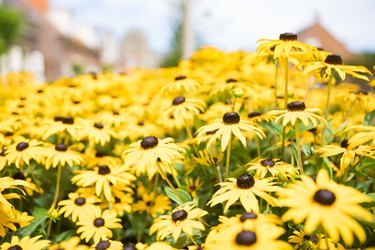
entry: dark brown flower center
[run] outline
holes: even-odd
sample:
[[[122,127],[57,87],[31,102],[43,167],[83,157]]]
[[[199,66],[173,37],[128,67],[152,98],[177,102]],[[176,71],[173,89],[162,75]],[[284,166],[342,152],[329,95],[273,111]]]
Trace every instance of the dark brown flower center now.
[[[192,191],[194,191],[198,188],[194,185],[190,185],[192,186],[189,186],[189,189]]]
[[[181,221],[185,220],[187,218],[188,214],[185,210],[181,209],[183,210],[179,210],[173,213],[172,214],[172,219],[174,222]]]
[[[26,179],[25,175],[21,172],[20,171],[18,172],[13,175],[13,179],[25,180]]]
[[[257,219],[258,215],[253,212],[245,212],[241,215],[240,220],[242,222],[243,222],[250,219],[251,220]]]
[[[6,150],[3,148],[0,153],[0,156],[5,156],[5,154]]]
[[[119,115],[119,112],[117,111],[113,111],[112,114],[115,115]]]
[[[106,175],[110,173],[111,173],[111,172],[110,168],[106,165],[101,165],[103,166],[99,166],[98,171],[99,174],[102,175]]]
[[[95,153],[95,157],[100,158],[104,157],[105,155],[106,157],[106,153],[102,151],[98,151]]]
[[[256,242],[257,240],[257,238],[255,232],[251,231],[245,231],[245,230],[237,234],[236,239],[235,239],[237,244],[240,245],[246,246],[250,246]]]
[[[111,243],[107,240],[103,240],[98,243],[97,244],[95,248],[97,250],[104,250],[108,248],[109,248],[110,244]]]
[[[105,223],[104,219],[100,218],[95,218],[95,219],[93,223],[95,227],[100,227],[104,226]]]
[[[63,152],[67,151],[67,146],[66,146],[63,144],[58,144],[55,146],[55,150],[57,151],[61,151]]]
[[[62,121],[63,124],[74,124],[74,118],[70,116],[68,117],[64,117]]]
[[[254,112],[251,112],[248,114],[248,118],[253,118],[254,117],[261,116],[261,113],[260,112],[252,111]]]
[[[9,137],[9,136],[13,136],[15,134],[12,132],[6,132],[5,131],[4,136]]]
[[[173,80],[178,81],[186,79],[186,76],[185,75],[180,75],[174,78],[176,79]]]
[[[306,240],[311,241],[315,244],[318,243],[318,239],[319,240],[317,236],[313,234],[314,235],[304,235],[304,237],[302,237]]]
[[[226,81],[226,83],[232,83],[237,82],[239,81],[233,78],[228,78]]]
[[[123,250],[137,250],[133,244],[128,244],[124,246]]]
[[[96,122],[95,124],[94,122],[94,127],[98,129],[103,129],[104,127],[102,123]]]
[[[248,174],[244,174],[244,175],[239,176],[236,183],[239,188],[244,189],[248,189],[254,186],[255,182],[255,180],[252,175]]]
[[[175,98],[174,99],[172,103],[173,105],[177,105],[181,104],[185,102],[185,98],[181,96],[179,96]]]
[[[86,201],[86,199],[82,197],[79,197],[75,199],[74,202],[77,206],[81,206],[85,205]]]
[[[29,146],[30,145],[26,142],[21,142],[17,144],[16,149],[18,151],[22,151],[28,148]]]
[[[326,206],[330,206],[335,202],[336,198],[335,194],[332,192],[326,189],[319,189],[314,195],[313,199],[318,203],[321,205]]]
[[[297,34],[296,34],[289,32],[285,32],[287,33],[283,33],[279,35],[279,40],[288,41],[293,41],[297,40]]]
[[[8,250],[22,250],[22,247],[18,245],[14,245],[16,246],[9,247]]]
[[[216,130],[213,130],[206,132],[206,135],[210,135],[215,134],[218,130],[219,129],[214,129]]]
[[[342,65],[343,63],[343,61],[340,55],[331,54],[333,55],[328,55],[325,60],[324,62],[328,64],[337,65]]]
[[[140,121],[136,124],[139,126],[144,126],[144,121]]]
[[[227,112],[229,113],[225,113],[222,119],[224,123],[229,125],[232,124],[238,124],[240,121],[240,117],[238,113],[236,112]]]
[[[305,110],[306,107],[304,102],[296,101],[294,102],[288,103],[287,105],[287,109],[290,111],[301,111]]]
[[[347,148],[349,146],[348,141],[348,139],[346,139],[342,140],[342,142],[340,144],[341,147],[343,148]]]
[[[272,167],[276,164],[275,163],[272,159],[265,159],[261,161],[261,165],[265,167]]]
[[[59,121],[63,121],[64,119],[64,117],[62,116],[55,116],[54,118],[54,122],[55,120],[56,122]]]
[[[158,139],[156,137],[152,136],[148,136],[144,138],[141,142],[141,146],[142,148],[148,150],[146,149],[151,149],[157,146],[158,144]]]

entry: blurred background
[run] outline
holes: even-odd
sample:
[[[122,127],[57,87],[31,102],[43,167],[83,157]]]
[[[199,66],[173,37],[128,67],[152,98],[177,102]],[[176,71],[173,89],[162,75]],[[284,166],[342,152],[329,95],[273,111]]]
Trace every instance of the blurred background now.
[[[177,65],[180,58],[188,58],[194,50],[208,45],[227,51],[234,51],[238,50],[255,51],[257,39],[265,38],[278,39],[279,33],[290,32],[297,33],[299,40],[342,56],[345,64],[360,64],[372,69],[375,63],[375,34],[372,29],[375,19],[375,0],[283,0],[141,0],[0,0],[0,74],[19,71],[28,71],[33,73],[39,81],[52,81],[58,77],[83,73],[104,71],[125,72],[134,67],[156,68]]]

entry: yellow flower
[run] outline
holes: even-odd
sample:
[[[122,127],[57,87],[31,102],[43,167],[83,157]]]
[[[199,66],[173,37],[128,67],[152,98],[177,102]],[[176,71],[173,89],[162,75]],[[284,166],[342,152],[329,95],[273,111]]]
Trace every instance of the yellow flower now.
[[[284,181],[285,181],[290,178],[293,178],[298,172],[296,168],[292,165],[279,160],[279,159],[260,158],[255,162],[250,162],[246,165],[250,167],[246,170],[250,171],[255,170],[256,172],[256,176],[260,179],[265,177],[267,173],[270,173],[272,177],[277,177]]]
[[[109,201],[111,201],[112,197],[111,185],[114,185],[119,183],[123,183],[128,185],[136,178],[132,174],[128,172],[128,167],[124,166],[118,166],[102,165],[94,168],[94,170],[80,170],[76,171],[77,175],[72,178],[72,182],[79,186],[84,187],[95,186],[96,194],[99,197],[103,191],[105,197]]]
[[[136,212],[145,212],[155,218],[158,215],[162,214],[171,209],[170,203],[170,199],[166,196],[159,194],[158,195],[154,192],[147,192],[142,188],[137,190],[141,193],[142,199],[133,204],[133,211]]]
[[[326,120],[322,116],[322,111],[317,108],[306,108],[305,103],[298,101],[288,103],[287,110],[275,110],[267,112],[267,115],[272,116],[276,116],[275,122],[277,123],[282,121],[282,125],[285,127],[290,123],[293,127],[298,119],[302,121],[305,126],[309,126],[311,122],[313,126],[317,126],[319,122],[324,123],[326,126],[327,124]]]
[[[81,241],[79,237],[78,236],[74,236],[64,241],[50,245],[47,249],[50,250],[66,250],[70,249],[79,250],[87,250],[90,248],[87,246],[83,245],[79,245],[80,241]]]
[[[75,222],[79,219],[80,216],[90,213],[96,206],[94,205],[100,201],[96,196],[82,195],[77,194],[79,193],[69,193],[68,198],[69,196],[69,199],[60,201],[58,204],[62,208],[59,208],[59,214],[64,214],[64,217],[68,217],[68,216],[72,215],[72,221]]]
[[[254,133],[262,140],[265,136],[264,132],[260,129],[254,126],[250,125],[250,122],[246,121],[241,121],[238,112],[229,112],[224,114],[222,119],[217,119],[213,124],[204,126],[198,129],[197,133],[197,137],[203,136],[208,132],[217,130],[216,131],[213,136],[209,139],[207,146],[208,148],[217,138],[221,137],[221,150],[224,152],[231,138],[231,134],[233,134],[240,140],[242,144],[246,147],[246,139],[241,132],[241,130]]]
[[[122,221],[118,218],[116,218],[116,214],[114,211],[106,210],[102,212],[100,208],[96,206],[96,208],[90,211],[90,212],[79,217],[79,221],[75,225],[80,226],[77,231],[77,233],[82,233],[80,237],[81,239],[85,239],[86,242],[93,238],[94,242],[97,243],[102,240],[105,240],[112,237],[113,233],[110,229],[122,228],[122,224],[118,223]]]
[[[224,209],[224,213],[226,213],[230,206],[239,200],[246,211],[259,213],[259,204],[256,196],[260,197],[267,201],[270,205],[275,206],[279,205],[277,199],[268,194],[267,192],[274,192],[282,190],[280,187],[274,185],[270,178],[260,179],[255,179],[252,175],[248,174],[244,174],[236,178],[228,178],[229,182],[224,182],[217,184],[222,187],[216,192],[214,194],[211,200],[206,205],[214,206],[218,204],[222,204],[223,202],[227,201]]]
[[[135,168],[136,174],[143,173],[147,172],[147,168],[154,166],[156,166],[158,160],[169,165],[176,159],[181,159],[185,150],[183,145],[175,144],[172,138],[158,139],[153,136],[148,136],[143,139],[131,144],[128,149],[127,149],[122,153],[122,157],[125,162],[125,166],[131,166]]]
[[[46,161],[45,166],[47,170],[51,167],[56,168],[59,164],[64,167],[66,163],[69,167],[73,167],[73,165],[77,165],[82,163],[83,159],[82,158],[79,154],[74,151],[68,149],[68,147],[63,144],[57,144],[56,146],[46,149]]]
[[[111,137],[115,137],[115,133],[108,127],[110,126],[99,122],[95,122],[95,123],[88,120],[79,119],[77,122],[78,124],[78,129],[80,132],[77,139],[80,140],[87,138],[91,144],[98,144],[102,146],[103,146],[110,141]]]
[[[177,241],[181,234],[183,232],[190,236],[194,235],[193,229],[205,230],[205,228],[202,222],[196,220],[208,214],[207,212],[199,208],[195,208],[192,206],[184,205],[186,206],[179,207],[173,210],[171,214],[161,216],[156,219],[150,229],[150,236],[157,231],[158,232],[156,238],[162,240],[171,235],[172,235],[174,240]]]
[[[90,249],[103,250],[123,250],[124,248],[122,243],[118,241],[110,240],[102,240],[90,247]]]
[[[173,81],[165,85],[161,90],[161,92],[170,93],[189,93],[197,89],[201,86],[201,83],[191,78],[188,78],[184,75],[180,75],[175,77]]]
[[[31,140],[26,140],[21,142],[15,143],[11,145],[7,148],[5,153],[8,164],[10,164],[14,163],[17,168],[18,168],[23,164],[29,165],[30,161],[31,160],[35,160],[36,162],[40,162],[44,157],[44,148],[40,146],[43,143],[33,139]]]
[[[186,98],[182,96],[177,96],[172,102],[172,106],[169,106],[165,108],[166,115],[170,116],[171,114],[176,120],[180,121],[184,121],[190,117],[190,116],[189,112],[197,114],[204,111],[205,104],[203,101],[196,99]]]
[[[325,238],[327,237],[323,234],[313,234],[309,235],[304,233],[303,231],[299,231],[295,230],[294,232],[293,230],[293,235],[289,236],[288,241],[290,243],[295,243],[295,245],[294,249],[299,249],[320,250],[327,250],[344,249],[344,248],[341,244],[337,243],[337,245],[342,248],[340,248],[336,247],[335,243],[329,238]],[[327,246],[327,241],[328,243],[328,249]]]
[[[343,62],[340,56],[332,54],[327,56],[324,62],[321,61],[312,63],[312,65],[306,67],[303,74],[307,74],[312,72],[313,71],[320,71],[321,75],[325,77],[329,76],[333,76],[334,73],[337,72],[341,79],[345,81],[346,75],[347,74],[349,74],[354,77],[357,78],[367,81],[369,81],[368,77],[358,73],[366,73],[371,75],[371,73],[368,69],[363,66],[357,66],[343,65],[342,66]]]
[[[20,250],[41,250],[48,246],[51,242],[48,240],[38,240],[44,236],[40,235],[32,238],[29,236],[25,236],[25,237],[21,239],[17,236],[13,236],[9,244],[8,242],[7,242],[0,245],[0,249],[3,250],[15,249]]]
[[[340,167],[338,170],[338,174],[342,174],[345,169],[351,165],[355,165],[359,160],[359,156],[365,156],[374,158],[375,150],[375,146],[365,146],[367,145],[359,146],[355,146],[349,143],[350,140],[344,139],[339,145],[335,144],[329,145],[324,146],[317,149],[316,152],[320,154],[321,157],[328,157],[343,154],[340,158]]]
[[[192,178],[187,178],[186,181],[187,188],[189,193],[190,193],[193,198],[198,196],[197,195],[197,194],[200,188],[203,184],[203,183],[199,177],[198,177],[194,179]]]
[[[357,236],[360,242],[366,241],[366,233],[360,224],[356,222],[353,218],[369,221],[373,220],[373,215],[368,211],[360,206],[359,203],[364,202],[370,202],[371,198],[359,191],[351,187],[340,185],[329,179],[328,172],[322,168],[317,175],[316,182],[308,176],[302,176],[302,181],[291,184],[285,189],[279,193],[280,205],[290,208],[282,217],[283,221],[293,220],[297,224],[304,222],[304,233],[311,234],[319,228],[323,229],[333,241],[338,242],[341,234],[343,240],[347,245],[351,246],[354,240],[353,233]]]

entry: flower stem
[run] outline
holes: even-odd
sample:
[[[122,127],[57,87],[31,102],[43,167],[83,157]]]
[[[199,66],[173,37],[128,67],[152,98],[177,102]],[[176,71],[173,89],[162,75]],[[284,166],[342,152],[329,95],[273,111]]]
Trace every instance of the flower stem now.
[[[302,158],[301,151],[300,143],[299,132],[299,122],[297,118],[295,125],[295,133],[297,148],[297,156],[298,160],[297,163],[301,174],[304,174]]]
[[[231,148],[231,144],[232,138],[230,138],[229,141],[227,148],[226,164],[225,174],[225,178],[227,178],[229,174],[229,166],[230,160]]]
[[[185,235],[188,235],[189,238],[196,247],[199,248],[199,245],[198,244],[192,236],[188,234]]]
[[[235,96],[233,102],[232,107],[232,111],[235,112],[235,108],[236,100],[237,99]]]
[[[275,61],[275,71],[274,86],[274,96],[275,100],[273,101],[275,101],[274,106],[275,104],[275,109],[279,108],[278,107],[277,89],[277,85],[278,81],[277,82],[278,76],[278,61]]]
[[[257,153],[259,157],[261,154],[261,145],[259,137],[256,137],[257,143]]]
[[[330,75],[328,81],[328,91],[327,95],[326,106],[325,110],[324,115],[325,120],[328,121],[328,119],[330,104],[331,92],[333,80],[333,75]],[[328,127],[324,126],[322,132],[322,145],[325,145],[325,140],[326,128]]]
[[[159,163],[156,163],[156,164],[158,168],[159,172],[164,180],[166,181],[169,186],[177,196],[180,199],[181,203],[184,203],[182,198],[175,188],[169,180],[166,174],[162,168],[161,167]]]
[[[220,167],[221,166],[217,165],[217,170],[218,178],[220,183],[224,181],[223,180]]]
[[[54,197],[52,205],[53,209],[55,209],[57,203],[60,190],[60,186],[62,171],[62,167],[64,167],[60,164],[58,164],[58,170],[57,174],[56,185]],[[52,220],[51,218],[48,223],[47,236],[48,239],[49,237],[51,232]]]
[[[284,89],[285,87],[284,92],[285,90],[284,95],[284,109],[288,108],[287,107],[288,101],[288,59],[286,56],[284,63]]]

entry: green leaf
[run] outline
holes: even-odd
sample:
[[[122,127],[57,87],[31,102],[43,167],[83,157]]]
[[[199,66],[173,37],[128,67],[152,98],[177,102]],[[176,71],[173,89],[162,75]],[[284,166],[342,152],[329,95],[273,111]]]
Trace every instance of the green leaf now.
[[[364,120],[364,125],[367,126],[375,125],[375,108],[374,110],[366,114]]]
[[[164,188],[164,192],[165,190],[167,196],[178,204],[181,205],[187,202],[193,201],[189,194],[185,191],[181,189],[175,189],[179,195],[179,197],[169,186],[165,186]]]
[[[33,222],[29,225],[17,231],[16,234],[17,235],[21,238],[32,235],[38,228],[40,226],[45,223],[48,219],[48,210],[44,208],[38,207],[36,207],[33,212],[33,216],[34,216]]]

